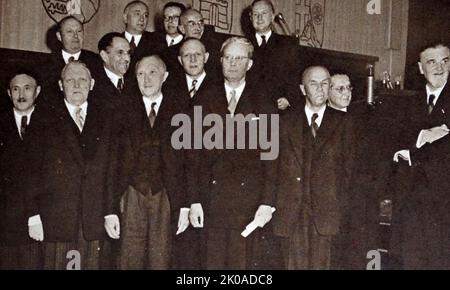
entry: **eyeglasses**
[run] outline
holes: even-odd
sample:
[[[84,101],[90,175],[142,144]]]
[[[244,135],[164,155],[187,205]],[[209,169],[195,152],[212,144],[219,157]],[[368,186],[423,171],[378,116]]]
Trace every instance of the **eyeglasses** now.
[[[204,22],[205,21],[201,20],[197,22],[193,21],[188,21],[186,24],[186,25],[191,27],[198,26],[202,27],[204,26]]]
[[[178,22],[180,18],[180,16],[165,16],[164,19],[165,22]]]
[[[234,61],[238,63],[240,63],[244,61],[245,59],[249,59],[249,57],[243,56],[238,56],[224,55],[223,58],[226,62],[230,62]]]
[[[341,86],[337,87],[333,87],[332,89],[336,90],[337,91],[341,94],[345,93],[346,91],[351,92],[353,91],[353,87],[351,86]]]

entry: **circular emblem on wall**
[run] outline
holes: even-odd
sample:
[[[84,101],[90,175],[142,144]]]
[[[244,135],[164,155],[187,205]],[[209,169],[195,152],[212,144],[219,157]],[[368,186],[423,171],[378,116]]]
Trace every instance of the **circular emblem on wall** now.
[[[98,12],[100,5],[100,0],[42,0],[42,3],[48,15],[51,19],[57,23],[65,17],[69,16],[73,16],[80,20],[84,24],[89,23]]]

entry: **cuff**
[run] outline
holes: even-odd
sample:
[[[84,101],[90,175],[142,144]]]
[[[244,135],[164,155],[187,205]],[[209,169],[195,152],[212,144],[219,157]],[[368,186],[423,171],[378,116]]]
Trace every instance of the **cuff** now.
[[[420,144],[421,138],[422,140],[422,135],[423,135],[425,130],[422,130],[419,134],[416,144],[416,148],[420,149],[424,144]]]
[[[104,220],[109,219],[113,218],[118,219],[118,216],[116,215],[110,215],[103,217],[106,219]]]

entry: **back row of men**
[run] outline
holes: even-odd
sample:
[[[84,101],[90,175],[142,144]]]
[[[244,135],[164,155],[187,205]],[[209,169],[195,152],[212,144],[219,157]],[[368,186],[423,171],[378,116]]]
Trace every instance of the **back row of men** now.
[[[3,268],[67,269],[69,252],[78,251],[82,269],[322,269],[365,268],[365,258],[368,248],[360,220],[361,199],[351,185],[359,168],[355,161],[364,153],[353,137],[361,133],[350,116],[326,106],[330,95],[334,95],[338,109],[346,109],[351,99],[351,87],[348,77],[340,75],[331,78],[327,69],[320,66],[308,67],[302,74],[300,87],[305,98],[298,97],[297,49],[294,42],[271,31],[274,9],[270,1],[256,0],[252,5],[251,18],[256,32],[253,40],[239,37],[224,38],[219,34],[205,31],[201,13],[172,2],[164,8],[165,34],[144,32],[148,18],[148,7],[140,1],[131,2],[124,10],[126,33],[110,33],[102,37],[98,45],[100,57],[82,50],[83,27],[76,18],[69,17],[61,21],[57,35],[63,47],[41,88],[38,77],[32,72],[20,69],[12,74],[8,92],[15,107],[1,115],[2,182],[1,201],[1,264]],[[179,137],[173,123],[174,116],[184,114],[194,121],[196,109],[201,107],[203,116],[215,116],[213,121],[201,121],[200,142],[208,135],[214,144],[230,137],[216,123],[227,124],[228,117],[251,116],[243,132],[232,132],[232,143],[253,144],[252,134],[265,135],[269,141],[279,140],[279,151],[275,160],[261,161],[261,155],[268,149],[260,142],[256,149],[224,150],[218,145],[211,149],[187,150],[197,146],[196,128]],[[449,52],[446,46],[429,47],[422,56],[436,60]],[[252,220],[258,229],[245,238],[240,234]],[[266,130],[261,129],[264,116],[270,116]],[[188,145],[182,150],[176,150],[175,141]],[[279,122],[277,112],[288,109]],[[448,66],[445,62],[444,70],[448,79]]]

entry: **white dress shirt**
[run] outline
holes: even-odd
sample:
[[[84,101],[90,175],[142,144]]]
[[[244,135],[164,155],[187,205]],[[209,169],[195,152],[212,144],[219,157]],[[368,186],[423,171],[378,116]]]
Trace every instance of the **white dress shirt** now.
[[[318,114],[318,117],[315,122],[320,129],[321,124],[323,120],[324,113],[327,107],[325,104],[317,113],[312,111],[306,104],[305,109],[305,111],[304,109],[306,115],[309,126],[311,126],[312,118],[312,117],[314,114]]]
[[[264,35],[266,38],[266,42],[268,43],[270,38],[272,34],[272,33],[271,29],[269,32],[262,34],[256,33],[256,37],[258,45],[259,46],[261,46],[263,41],[262,39],[262,35]]]
[[[82,104],[81,106],[77,106],[69,103],[65,98],[64,100],[65,104],[67,109],[68,109],[70,115],[75,123],[77,124],[77,120],[76,113],[79,107],[80,108],[82,109],[81,115],[86,119],[87,113],[88,103],[87,101]]]
[[[72,56],[74,59],[74,60],[78,61],[81,54],[81,51],[79,51],[79,52],[75,54],[71,54],[67,52],[64,50],[62,50],[62,56],[64,60],[64,61],[67,65],[69,62],[69,60]]]
[[[184,38],[181,34],[174,38],[173,38],[170,36],[166,34],[166,41],[168,46],[172,46],[171,45],[173,39],[174,43],[172,45],[176,45],[180,43],[183,39]]]
[[[196,79],[197,81],[196,88],[197,92],[201,86],[201,85],[206,77],[206,73],[204,70],[203,73]],[[194,78],[186,74],[186,79],[188,90],[189,91],[191,90],[193,81],[194,81]]]
[[[163,99],[163,97],[162,93],[159,93],[159,95],[151,100],[149,97],[143,96],[143,99],[147,115],[148,116],[149,116],[151,111],[151,107],[153,103],[157,103],[156,104],[154,108],[157,116]]]
[[[104,67],[106,74],[111,81],[114,85],[117,88],[119,80],[120,78],[123,82],[123,76],[120,76],[114,73],[108,69],[109,68]]]
[[[20,136],[22,137],[20,133],[21,133],[21,128],[22,118],[23,116],[27,116],[27,126],[30,124],[31,116],[35,109],[35,107],[33,107],[31,111],[25,114],[21,112],[19,112],[14,109],[13,108],[15,120],[18,131]]]
[[[234,90],[236,93],[235,97],[236,99],[236,104],[238,104],[244,90],[246,85],[246,84],[245,80],[239,87],[235,89],[231,87],[226,83],[225,84],[226,95],[227,99],[227,103],[230,103],[231,97],[231,92]]]
[[[136,46],[136,48],[139,44],[142,38],[142,34],[138,35],[133,35],[126,31],[125,32],[125,37],[130,44],[131,42],[131,40],[134,36],[134,42]]]

